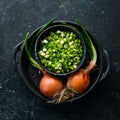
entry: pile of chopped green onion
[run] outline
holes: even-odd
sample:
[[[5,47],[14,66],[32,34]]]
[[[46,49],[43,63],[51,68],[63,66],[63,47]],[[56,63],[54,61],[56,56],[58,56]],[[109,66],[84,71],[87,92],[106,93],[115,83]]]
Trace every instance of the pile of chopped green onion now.
[[[47,69],[52,72],[57,73],[64,73],[69,72],[77,68],[78,64],[79,64],[81,59],[83,55],[83,49],[81,44],[81,40],[79,39],[78,38],[73,32],[57,30],[58,31],[52,32],[50,32],[50,35],[43,38],[45,39],[41,40],[40,49],[38,53],[39,58],[41,62],[44,66]]]

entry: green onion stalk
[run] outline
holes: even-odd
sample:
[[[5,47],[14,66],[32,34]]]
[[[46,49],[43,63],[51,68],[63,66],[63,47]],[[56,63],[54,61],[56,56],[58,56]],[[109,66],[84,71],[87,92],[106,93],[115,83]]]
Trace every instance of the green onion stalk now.
[[[32,41],[29,42],[31,42],[28,46],[28,41],[30,40],[29,37],[29,33],[27,33],[25,38],[24,43],[25,51],[31,65],[37,69],[41,72],[42,72],[43,76],[40,80],[38,87],[39,87],[40,93],[44,96],[48,98],[52,98],[55,94],[57,94],[62,90],[64,86],[62,81],[59,79],[51,75],[41,68],[40,64],[32,57],[33,49],[33,43],[34,43],[36,39],[42,31],[46,29],[49,25],[51,25],[54,20],[55,19],[52,19],[47,23],[36,33],[34,39],[33,37]]]
[[[96,67],[97,57],[97,53],[93,43],[89,35],[84,27],[80,22],[81,21],[77,21],[77,22],[81,29],[81,31],[80,31],[75,27],[71,25],[67,25],[70,26],[74,29],[78,31],[83,37],[87,47],[87,49],[90,55],[90,59],[92,59],[88,62],[90,63],[84,68],[85,69],[81,68],[76,72],[72,74],[69,76],[68,77],[67,81],[66,86],[61,92],[59,95],[56,95],[52,102],[53,103],[57,103],[55,104],[59,103],[64,102],[64,101],[69,99],[75,97],[75,95],[80,95],[87,91],[89,88],[91,80],[90,79],[90,72]],[[64,23],[62,24],[66,24],[66,25],[68,24]]]
[[[35,36],[32,40],[30,45],[28,47],[28,42],[30,39],[29,38],[29,34],[27,31],[24,42],[25,51],[31,65],[36,68],[40,70],[42,69],[40,65],[36,60],[32,58],[32,54],[33,50],[32,47],[33,49],[33,44],[42,31],[46,29],[54,20],[54,18],[49,21],[39,30],[38,31],[35,35]]]
[[[95,65],[97,61],[97,52],[91,39],[88,33],[84,27],[81,23],[81,22],[77,20],[78,25],[82,28],[82,34],[84,38],[85,42],[88,47],[88,51],[90,55],[91,60]]]

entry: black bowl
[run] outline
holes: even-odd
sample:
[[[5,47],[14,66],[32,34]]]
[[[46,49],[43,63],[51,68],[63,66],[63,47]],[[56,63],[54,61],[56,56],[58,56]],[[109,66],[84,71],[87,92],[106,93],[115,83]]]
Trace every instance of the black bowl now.
[[[36,41],[35,46],[35,55],[37,60],[40,64],[44,70],[53,75],[58,76],[65,76],[70,74],[78,70],[83,64],[85,60],[86,56],[86,47],[84,41],[84,40],[81,34],[76,31],[75,29],[70,26],[64,25],[55,25],[51,26],[44,30],[39,36]],[[75,67],[75,69],[65,73],[56,73],[47,69],[42,63],[38,55],[38,53],[40,49],[41,44],[41,40],[45,39],[43,38],[49,36],[50,34],[50,32],[56,32],[58,30],[62,31],[66,31],[73,32],[75,35],[76,33],[77,38],[80,39],[81,43],[80,43],[82,46],[83,53],[81,54],[83,54],[79,63],[77,67],[76,69]]]

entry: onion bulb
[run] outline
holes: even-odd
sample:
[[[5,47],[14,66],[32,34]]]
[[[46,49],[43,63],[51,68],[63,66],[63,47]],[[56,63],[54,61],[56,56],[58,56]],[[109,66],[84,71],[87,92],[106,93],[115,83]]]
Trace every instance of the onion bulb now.
[[[72,74],[69,78],[67,84],[67,88],[70,89],[76,93],[80,94],[86,91],[89,86],[90,82],[90,75],[89,75],[91,70],[95,67],[95,64],[91,61],[88,66],[84,69],[81,69],[77,72]]]
[[[51,98],[56,95],[63,90],[64,85],[63,85],[62,81],[55,77],[47,73],[46,71],[42,70],[43,76],[39,83],[39,88],[41,93],[48,98]]]
[[[89,74],[84,71],[86,70],[80,69],[77,73],[70,76],[67,83],[67,88],[75,92],[76,93],[80,93],[80,94],[84,92],[88,87],[90,83],[90,78]]]

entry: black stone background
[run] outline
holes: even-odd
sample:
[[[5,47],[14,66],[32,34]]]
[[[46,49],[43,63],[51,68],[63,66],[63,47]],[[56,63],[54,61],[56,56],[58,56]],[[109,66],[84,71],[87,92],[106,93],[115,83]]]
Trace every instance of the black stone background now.
[[[120,0],[0,0],[0,120],[79,120],[120,120],[120,36]],[[54,16],[58,20],[66,20],[73,21],[76,19],[80,19],[85,26],[95,37],[103,48],[104,48],[109,52],[111,63],[111,68],[109,73],[105,80],[100,83],[91,93],[88,98],[82,101],[77,101],[71,104],[65,104],[56,106],[47,104],[41,101],[41,99],[39,98],[30,91],[19,74],[14,71],[13,66],[11,62],[12,53],[15,45],[24,39],[26,32],[31,32],[38,27],[45,23]]]

